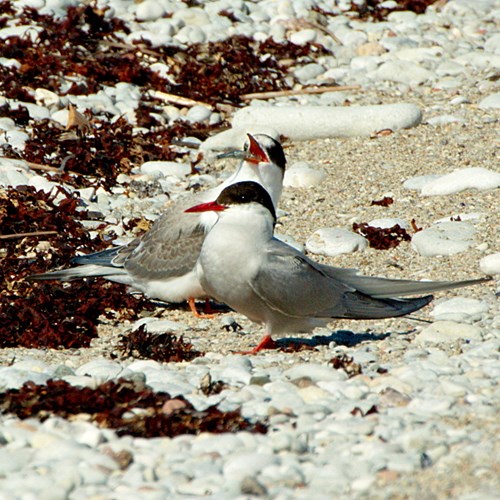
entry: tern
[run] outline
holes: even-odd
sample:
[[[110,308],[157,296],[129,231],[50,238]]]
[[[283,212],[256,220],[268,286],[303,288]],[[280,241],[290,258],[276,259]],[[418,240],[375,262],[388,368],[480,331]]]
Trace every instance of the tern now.
[[[129,285],[133,290],[142,292],[149,298],[176,303],[188,300],[191,310],[198,316],[193,299],[207,297],[198,280],[195,268],[205,235],[218,218],[212,213],[186,213],[186,209],[196,204],[215,199],[227,186],[242,181],[252,181],[262,184],[270,194],[274,210],[281,196],[286,160],[281,144],[270,136],[263,134],[248,135],[248,141],[243,151],[232,152],[221,156],[241,157],[242,161],[237,171],[217,187],[200,193],[185,196],[167,209],[155,222],[149,231],[127,244],[91,254],[74,257],[73,262],[75,267],[30,276],[30,280],[57,280],[68,281],[81,278],[94,277],[103,277],[111,281]]]
[[[323,326],[335,319],[341,318],[358,319],[376,319],[403,316],[425,307],[433,298],[432,294],[413,298],[400,298],[406,296],[477,284],[487,281],[492,278],[484,278],[458,282],[442,281],[426,282],[380,278],[359,275],[355,269],[345,269],[319,264],[299,251],[277,239],[273,235],[276,221],[275,206],[271,197],[261,185],[251,181],[236,183],[225,188],[215,201],[203,203],[188,209],[187,213],[200,213],[210,211],[218,215],[218,219],[205,238],[196,267],[200,283],[207,294],[257,323],[264,324],[265,335],[259,344],[248,353],[254,354],[265,348],[274,346],[271,335],[309,332],[317,326]]]

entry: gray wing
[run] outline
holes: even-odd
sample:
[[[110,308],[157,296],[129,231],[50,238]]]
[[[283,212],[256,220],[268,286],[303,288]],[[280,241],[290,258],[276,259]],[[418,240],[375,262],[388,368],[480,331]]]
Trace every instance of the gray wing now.
[[[461,281],[420,281],[391,279],[359,275],[357,269],[344,269],[323,265],[319,265],[322,271],[329,276],[340,281],[353,288],[374,298],[383,298],[407,296],[474,285],[490,281],[492,277],[486,277],[477,279]]]
[[[133,284],[135,280],[161,280],[184,275],[193,270],[200,252],[205,235],[205,230],[199,223],[199,215],[183,212],[200,201],[198,196],[187,196],[175,203],[156,221],[148,232],[128,244],[108,249],[91,254],[75,257],[71,262],[78,265],[72,268],[35,275],[29,278],[35,280],[46,280],[50,279],[69,280],[87,277],[102,276],[112,280],[129,284]]]
[[[294,249],[273,239],[266,251],[260,267],[251,283],[252,289],[270,308],[288,316],[298,318],[314,317],[319,318],[347,318],[372,319],[399,316],[412,312],[423,307],[432,300],[432,295],[415,299],[377,299],[359,291],[354,287],[330,276],[316,263]]]
[[[138,241],[131,242],[135,245],[128,254],[121,255],[115,262],[121,262],[128,273],[141,279],[156,280],[161,280],[183,275],[193,270],[201,250],[206,231],[201,224],[199,214],[193,213],[185,213],[184,209],[196,204],[196,199],[189,197],[189,199],[178,202],[164,213],[160,218],[156,220],[151,229]]]

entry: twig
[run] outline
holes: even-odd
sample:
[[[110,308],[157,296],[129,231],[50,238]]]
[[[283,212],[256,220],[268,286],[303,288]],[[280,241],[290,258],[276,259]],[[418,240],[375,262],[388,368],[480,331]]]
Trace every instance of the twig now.
[[[31,162],[26,162],[31,169],[33,170],[37,170],[56,171],[56,173],[59,169],[56,167],[54,167],[47,165]]]
[[[30,162],[26,162],[30,168],[30,169],[35,170],[41,170],[46,171],[59,172],[59,173],[64,170],[65,165],[69,159],[73,157],[75,155],[68,155],[63,161],[61,166],[59,167],[54,167],[47,165]],[[77,172],[71,171],[69,170],[66,172],[75,175],[82,175]]]
[[[279,97],[310,94],[320,94],[328,92],[335,92],[353,90],[357,90],[362,87],[359,85],[349,85],[345,86],[333,86],[313,87],[294,90],[273,91],[244,94],[239,97],[244,100],[259,99],[269,99]]]
[[[0,235],[0,240],[15,239],[26,237],[35,237],[40,236],[55,235],[59,233],[56,231],[34,231],[36,232],[19,233]]]
[[[190,107],[194,106],[199,105],[212,109],[214,107],[209,104],[184,97],[158,91],[151,91],[150,94],[152,97],[163,100],[167,102],[183,106]]]

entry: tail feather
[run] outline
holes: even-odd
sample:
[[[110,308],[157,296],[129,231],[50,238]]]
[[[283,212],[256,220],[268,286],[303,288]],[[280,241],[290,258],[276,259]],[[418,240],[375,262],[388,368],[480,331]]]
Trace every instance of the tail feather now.
[[[460,281],[425,281],[403,280],[382,278],[359,275],[352,269],[341,269],[328,266],[322,266],[322,270],[332,277],[354,288],[364,294],[369,295],[374,298],[385,298],[402,297],[406,296],[464,287],[484,283],[489,281],[493,278],[488,277],[470,280]]]
[[[73,264],[80,265],[87,265],[91,264],[108,267],[115,267],[113,261],[123,247],[124,246],[118,246],[112,248],[106,249],[99,252],[77,256],[73,257],[71,261]]]
[[[129,284],[130,279],[124,269],[118,268],[102,266],[91,264],[87,264],[71,268],[33,275],[27,278],[31,281],[56,280],[65,281],[71,281],[77,279],[92,277],[104,277],[112,281]]]
[[[346,313],[344,317],[355,319],[378,319],[403,316],[414,312],[424,307],[432,301],[434,297],[431,295],[408,299],[402,299],[386,298],[378,299],[357,293],[348,293],[348,297],[345,301]]]

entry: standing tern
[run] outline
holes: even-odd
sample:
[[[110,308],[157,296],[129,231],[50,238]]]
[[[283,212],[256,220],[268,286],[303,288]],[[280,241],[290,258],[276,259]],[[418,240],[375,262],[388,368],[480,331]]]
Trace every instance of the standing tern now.
[[[297,332],[306,333],[318,326],[323,326],[335,318],[364,319],[375,319],[402,316],[413,312],[425,306],[433,299],[432,295],[406,299],[399,297],[482,283],[492,278],[487,278],[456,282],[444,281],[426,282],[388,279],[358,275],[356,270],[336,268],[315,262],[297,250],[275,238],[273,234],[276,220],[275,207],[271,197],[261,185],[250,181],[237,183],[225,188],[215,201],[203,203],[188,209],[188,213],[200,213],[209,211],[218,214],[218,219],[205,238],[197,265],[197,272],[201,285],[208,295],[243,314],[253,321],[264,325],[265,335],[261,342],[249,353],[254,354],[267,347],[274,345],[270,335]]]
[[[76,267],[30,276],[30,280],[50,280],[54,279],[66,281],[89,277],[103,277],[109,280],[129,285],[133,290],[142,292],[150,298],[157,299],[167,302],[180,302],[188,300],[192,311],[198,315],[194,306],[194,298],[207,297],[198,280],[195,268],[205,235],[218,218],[212,213],[185,213],[186,208],[207,201],[215,199],[226,187],[241,181],[254,181],[261,184],[269,191],[274,210],[281,196],[286,160],[281,144],[266,134],[248,135],[248,140],[244,151],[234,152],[222,156],[242,157],[242,161],[237,171],[217,187],[200,193],[185,196],[167,209],[155,222],[150,230],[128,244],[104,250],[96,253],[75,257],[72,261]]]

